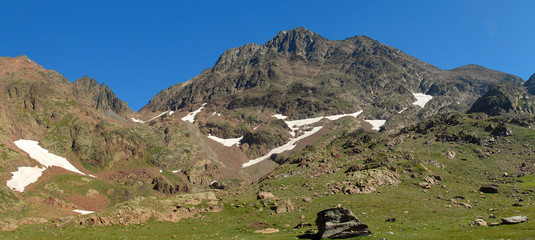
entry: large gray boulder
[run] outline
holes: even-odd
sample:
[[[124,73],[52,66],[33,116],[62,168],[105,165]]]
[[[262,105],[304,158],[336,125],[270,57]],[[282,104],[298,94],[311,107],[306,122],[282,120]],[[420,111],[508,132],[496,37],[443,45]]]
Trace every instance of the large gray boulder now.
[[[317,214],[316,224],[318,228],[318,232],[317,236],[319,239],[326,238],[348,238],[356,236],[367,235],[371,233],[367,225],[359,221],[356,217],[351,210],[345,208],[339,207],[334,208],[326,209],[322,211]]]
[[[502,224],[515,224],[523,222],[527,222],[529,220],[527,216],[523,215],[519,215],[521,216],[514,216],[510,217],[502,218]]]

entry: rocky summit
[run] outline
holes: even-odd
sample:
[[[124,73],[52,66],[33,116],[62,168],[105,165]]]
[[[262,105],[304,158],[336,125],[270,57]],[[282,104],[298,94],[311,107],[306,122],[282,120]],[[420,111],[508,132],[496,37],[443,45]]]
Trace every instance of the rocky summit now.
[[[72,82],[57,72],[44,68],[26,56],[0,58],[0,238],[13,239],[57,238],[252,239],[312,239],[369,236],[381,239],[466,239],[497,238],[520,239],[535,236],[535,225],[528,220],[535,215],[535,155],[534,76],[526,81],[516,76],[475,65],[467,65],[449,70],[443,70],[366,36],[358,36],[332,41],[303,27],[280,32],[262,45],[253,43],[225,51],[214,65],[191,80],[173,85],[157,94],[138,112],[133,111],[105,84],[86,76]]]

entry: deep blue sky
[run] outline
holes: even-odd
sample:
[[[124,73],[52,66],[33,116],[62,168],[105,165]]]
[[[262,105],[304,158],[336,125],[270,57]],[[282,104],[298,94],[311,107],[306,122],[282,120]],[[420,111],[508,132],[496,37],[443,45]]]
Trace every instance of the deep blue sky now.
[[[238,1],[96,1],[40,1],[30,0],[18,1],[0,0],[0,56],[11,56],[26,55],[46,68],[56,70],[72,81],[87,75],[110,86],[114,92],[132,108],[138,110],[160,91],[174,84],[190,79],[215,63],[220,55],[227,49],[253,42],[263,44],[280,31],[303,26],[331,40],[340,40],[357,35],[366,35],[443,69],[449,69],[468,64],[476,64],[516,75],[525,79],[535,72],[535,1],[528,0],[504,1],[483,0],[477,1],[399,1],[317,1],[313,0],[299,1],[258,0]]]

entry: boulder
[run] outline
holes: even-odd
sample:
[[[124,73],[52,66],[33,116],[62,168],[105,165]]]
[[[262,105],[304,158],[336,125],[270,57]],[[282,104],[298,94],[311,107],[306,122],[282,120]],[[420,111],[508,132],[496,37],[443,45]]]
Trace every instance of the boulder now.
[[[276,198],[272,193],[268,192],[260,192],[257,196],[257,200],[261,200],[265,199],[268,200],[275,200]]]
[[[367,225],[359,221],[356,217],[351,210],[341,207],[336,207],[334,208],[326,209],[318,213],[317,214],[316,224],[318,228],[318,232],[317,236],[319,239],[326,238],[348,238],[357,236],[368,235],[371,233]]]
[[[515,224],[519,223],[526,222],[529,220],[527,216],[523,215],[518,215],[520,216],[514,216],[510,217],[502,218],[502,224]]]
[[[495,184],[488,184],[480,187],[479,191],[485,193],[498,193],[499,191],[499,186]]]
[[[474,220],[471,224],[472,225],[484,226],[488,226],[487,222],[486,222],[482,219],[478,219]]]

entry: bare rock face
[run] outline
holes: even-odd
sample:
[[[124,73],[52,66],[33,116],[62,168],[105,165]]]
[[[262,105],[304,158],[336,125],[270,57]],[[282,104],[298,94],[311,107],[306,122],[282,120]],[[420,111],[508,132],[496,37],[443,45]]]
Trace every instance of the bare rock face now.
[[[318,232],[317,236],[319,239],[328,238],[348,238],[357,236],[368,235],[371,233],[367,225],[359,221],[356,217],[351,210],[345,208],[339,207],[334,208],[326,209],[317,214],[316,224],[318,228]]]

